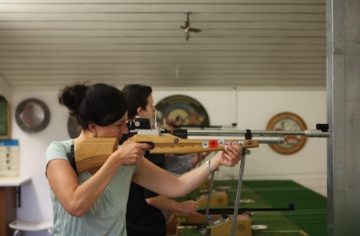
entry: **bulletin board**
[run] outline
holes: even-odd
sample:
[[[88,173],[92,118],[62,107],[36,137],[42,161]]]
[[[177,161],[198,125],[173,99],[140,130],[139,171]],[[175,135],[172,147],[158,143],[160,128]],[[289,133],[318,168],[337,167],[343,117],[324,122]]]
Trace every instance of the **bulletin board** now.
[[[10,137],[10,105],[7,101],[3,96],[0,96],[0,139],[9,139]]]

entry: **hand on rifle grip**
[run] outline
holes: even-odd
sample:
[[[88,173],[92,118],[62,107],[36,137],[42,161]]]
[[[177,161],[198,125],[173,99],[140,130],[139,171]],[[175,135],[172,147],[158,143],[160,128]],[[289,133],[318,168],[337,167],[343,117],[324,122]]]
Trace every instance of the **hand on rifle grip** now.
[[[154,148],[156,146],[151,142],[143,142],[150,145],[152,147],[150,148],[143,149],[145,152],[144,157],[148,158],[147,157],[149,156],[150,152],[150,150]]]
[[[147,152],[148,152],[155,147],[154,143],[150,142],[140,142],[143,143],[147,144],[151,146],[152,147],[148,148],[142,149]]]
[[[145,155],[146,154],[146,150],[149,150],[152,146],[151,144],[145,143],[136,143],[129,141],[131,140],[126,140],[120,147],[117,152],[120,154],[119,156],[123,165],[127,166],[132,165],[136,165],[140,163]]]

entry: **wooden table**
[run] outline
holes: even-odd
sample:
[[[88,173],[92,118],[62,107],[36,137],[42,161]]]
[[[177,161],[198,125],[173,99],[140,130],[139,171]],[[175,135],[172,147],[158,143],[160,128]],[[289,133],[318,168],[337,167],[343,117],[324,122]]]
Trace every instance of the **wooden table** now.
[[[1,208],[0,215],[0,235],[8,236],[12,236],[15,230],[10,229],[8,226],[9,223],[17,218],[17,193],[20,194],[20,186],[30,181],[32,179],[29,177],[0,177],[0,210]]]

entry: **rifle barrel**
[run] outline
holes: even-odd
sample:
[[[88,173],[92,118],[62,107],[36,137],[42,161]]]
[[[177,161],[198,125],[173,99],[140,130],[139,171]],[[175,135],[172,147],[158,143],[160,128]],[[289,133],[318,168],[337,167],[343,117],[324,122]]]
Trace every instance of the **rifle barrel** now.
[[[271,137],[277,136],[294,135],[298,135],[310,137],[328,137],[330,136],[330,132],[325,132],[318,130],[314,130],[292,131],[283,131],[261,130],[250,130],[253,137],[264,137],[273,136]],[[188,136],[236,136],[243,135],[247,134],[247,130],[210,130],[212,129],[206,130],[197,130],[189,129],[187,130]]]
[[[285,137],[278,136],[268,137],[260,136],[262,137],[258,137],[254,136],[256,137],[252,137],[252,140],[258,140],[259,143],[274,144],[281,144],[285,142]],[[198,139],[200,140],[205,138],[208,139],[232,139],[245,140],[245,136],[237,135],[233,135],[235,136],[188,136],[188,139]]]
[[[264,211],[293,211],[295,210],[295,206],[293,204],[289,204],[289,207],[287,208],[239,208],[238,210],[238,214],[242,214],[245,212]],[[215,215],[220,214],[231,214],[235,211],[234,210],[233,208],[209,208],[209,214]],[[206,209],[201,208],[196,212],[203,214],[205,214]]]

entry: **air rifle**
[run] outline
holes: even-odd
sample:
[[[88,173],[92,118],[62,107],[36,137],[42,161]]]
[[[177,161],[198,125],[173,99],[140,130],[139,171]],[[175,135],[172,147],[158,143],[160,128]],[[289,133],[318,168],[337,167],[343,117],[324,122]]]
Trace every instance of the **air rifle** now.
[[[252,148],[259,147],[259,143],[284,143],[285,139],[285,135],[289,135],[288,131],[259,131],[223,130],[219,129],[211,130],[198,130],[176,129],[171,131],[164,129],[159,129],[155,123],[155,129],[150,129],[150,120],[137,117],[134,122],[128,122],[129,134],[124,136],[122,140],[115,138],[86,138],[74,143],[71,148],[71,152],[68,156],[71,164],[78,174],[95,167],[100,167],[113,152],[117,150],[119,144],[121,145],[124,140],[128,139],[132,142],[139,143],[148,143],[153,147],[148,152],[152,154],[184,154],[206,152],[219,151],[224,150],[225,146],[237,144],[245,148]],[[328,132],[323,132],[317,131],[304,131],[306,136],[317,137],[329,137]]]

